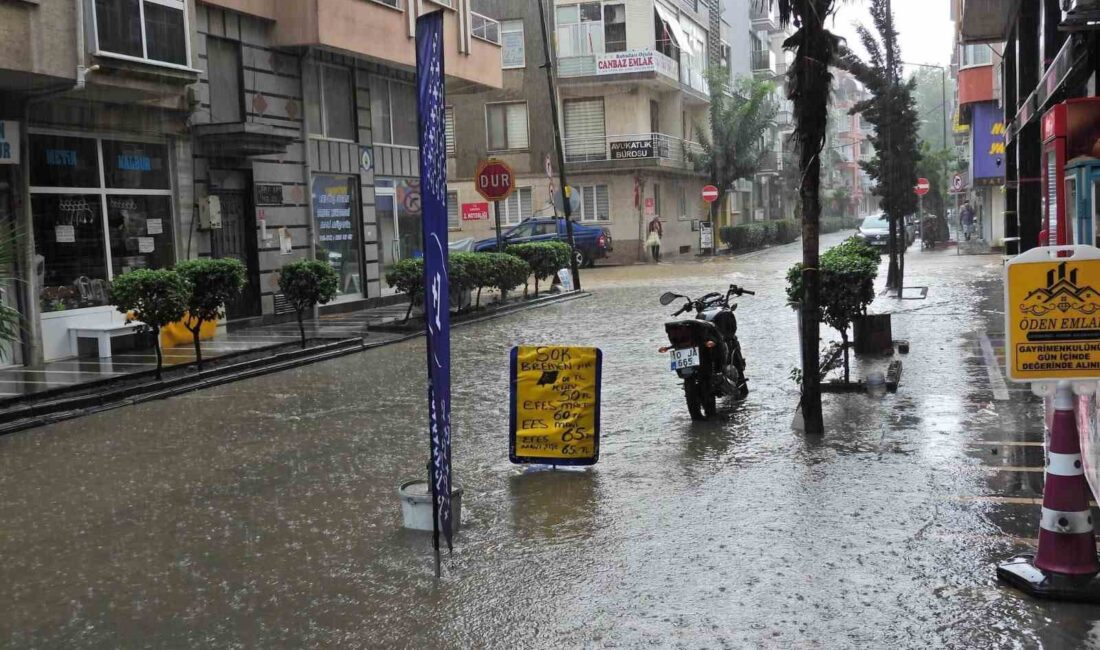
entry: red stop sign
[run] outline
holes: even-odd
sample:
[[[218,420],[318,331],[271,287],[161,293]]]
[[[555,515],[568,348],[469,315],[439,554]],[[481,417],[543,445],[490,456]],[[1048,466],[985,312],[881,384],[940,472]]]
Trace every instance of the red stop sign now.
[[[930,182],[925,178],[919,178],[915,187],[914,190],[917,195],[920,196],[926,195],[930,190]]]
[[[490,159],[480,163],[475,174],[475,187],[479,194],[488,201],[501,201],[507,199],[514,190],[514,173],[510,166],[499,160]]]
[[[716,186],[711,185],[707,185],[702,188],[702,197],[705,202],[710,203],[716,201],[719,196],[719,192]]]

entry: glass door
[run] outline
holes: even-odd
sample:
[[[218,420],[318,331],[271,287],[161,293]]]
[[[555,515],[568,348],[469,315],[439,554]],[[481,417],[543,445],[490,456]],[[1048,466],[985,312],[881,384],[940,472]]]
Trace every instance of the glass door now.
[[[15,277],[15,255],[14,242],[17,242],[13,210],[12,185],[5,174],[0,176],[0,237],[5,243],[0,246],[0,313],[0,368],[17,365],[22,362],[21,347],[18,343],[19,335],[19,308],[17,294],[19,287]]]

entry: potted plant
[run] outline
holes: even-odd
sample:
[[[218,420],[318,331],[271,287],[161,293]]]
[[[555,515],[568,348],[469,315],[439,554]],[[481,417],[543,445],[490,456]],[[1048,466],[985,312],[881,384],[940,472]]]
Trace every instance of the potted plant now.
[[[121,274],[114,279],[110,292],[110,300],[122,314],[133,312],[134,318],[143,323],[146,329],[153,334],[157,359],[156,377],[159,381],[162,376],[163,356],[160,343],[160,329],[171,323],[181,320],[186,309],[189,293],[188,286],[178,273],[172,270],[156,270],[140,269]]]
[[[280,272],[278,282],[280,290],[295,310],[300,332],[302,349],[306,348],[306,338],[304,328],[304,313],[317,305],[329,303],[336,295],[339,281],[337,273],[328,263],[317,260],[301,260],[285,265]]]
[[[243,263],[235,259],[224,258],[222,259],[203,259],[189,260],[179,263],[176,267],[176,271],[187,284],[190,291],[187,303],[187,316],[184,321],[184,326],[192,333],[197,365],[201,371],[203,361],[200,342],[200,333],[204,323],[215,321],[223,316],[224,305],[239,295],[246,283],[246,269]]]

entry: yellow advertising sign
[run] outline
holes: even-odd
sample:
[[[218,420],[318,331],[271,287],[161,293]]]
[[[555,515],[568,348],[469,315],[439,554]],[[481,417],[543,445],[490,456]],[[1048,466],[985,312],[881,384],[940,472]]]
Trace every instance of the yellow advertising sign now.
[[[1006,267],[1006,363],[1009,379],[1016,381],[1091,379],[1100,378],[1100,250],[1087,246],[1035,248],[1009,261]]]
[[[511,351],[510,458],[513,463],[542,463],[560,465],[593,465],[599,458],[600,391],[602,364],[602,351],[592,347],[548,346],[518,346]]]

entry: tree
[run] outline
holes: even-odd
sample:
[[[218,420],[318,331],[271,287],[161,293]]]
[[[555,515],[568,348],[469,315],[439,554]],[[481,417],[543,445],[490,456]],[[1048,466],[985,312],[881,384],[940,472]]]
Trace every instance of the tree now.
[[[945,132],[950,133],[953,124],[948,120],[950,107],[950,86],[945,88],[944,72],[934,67],[918,67],[912,75],[914,85],[914,97],[919,115],[923,116],[918,129],[918,138],[937,151],[949,148],[949,143],[944,140]],[[943,105],[945,98],[949,104],[945,109]]]
[[[798,187],[801,201],[803,237],[803,285],[801,346],[803,367],[802,411],[807,433],[820,434],[824,432],[822,416],[819,368],[820,311],[819,260],[819,244],[821,165],[820,157],[827,134],[828,105],[833,77],[829,67],[839,47],[839,39],[825,28],[825,22],[835,10],[836,0],[753,0],[768,6],[777,3],[781,23],[785,25],[793,22],[799,29],[784,42],[784,49],[794,50],[794,60],[787,73],[787,92],[794,105],[795,130],[792,137],[798,149],[800,178]]]
[[[200,341],[201,329],[204,323],[215,321],[223,315],[224,305],[239,295],[246,283],[246,268],[240,261],[232,258],[189,260],[179,263],[175,270],[187,284],[189,289],[189,297],[186,307],[188,316],[183,323],[192,334],[197,364],[200,371],[203,363]]]
[[[408,258],[399,261],[387,272],[385,278],[388,285],[407,295],[409,299],[409,306],[403,322],[409,321],[413,307],[423,302],[424,295],[424,258]]]
[[[876,183],[874,193],[881,197],[880,204],[891,226],[888,247],[890,259],[886,286],[901,291],[904,272],[904,250],[907,242],[904,225],[905,217],[917,211],[918,199],[913,190],[917,178],[916,166],[920,158],[917,142],[917,127],[919,120],[913,96],[915,86],[913,79],[903,82],[901,78],[901,61],[898,39],[889,0],[871,0],[870,12],[876,35],[863,26],[856,28],[869,59],[865,62],[849,50],[844,50],[837,64],[853,74],[871,93],[871,98],[857,103],[852,109],[875,127],[870,139],[874,147],[874,156],[868,161],[861,161],[860,165]]]
[[[489,286],[496,288],[500,291],[500,300],[502,301],[506,298],[507,292],[522,284],[526,283],[531,274],[531,269],[527,262],[518,257],[504,253],[482,253],[487,257],[491,258],[491,268]]]
[[[306,310],[312,310],[315,305],[329,303],[336,295],[339,283],[339,276],[329,263],[318,260],[301,260],[285,265],[280,272],[278,282],[280,290],[295,310],[300,331],[302,349],[306,348],[306,339],[304,327],[304,314]]]
[[[160,331],[164,326],[181,320],[187,305],[189,290],[187,285],[178,273],[172,270],[156,270],[140,269],[121,274],[114,279],[110,292],[110,299],[120,312],[126,314],[132,311],[134,317],[143,324],[145,329],[153,334],[157,359],[156,377],[159,381],[162,376],[163,356],[160,343]]]
[[[535,296],[538,297],[539,280],[551,277],[561,269],[567,267],[570,262],[570,251],[569,246],[561,242],[531,242],[509,246],[506,252],[527,262],[535,279]]]
[[[740,79],[731,85],[729,69],[719,66],[708,73],[711,94],[710,115],[710,130],[703,125],[695,125],[701,151],[688,151],[688,156],[698,172],[709,172],[711,184],[718,188],[720,197],[726,197],[738,179],[750,178],[760,169],[763,157],[769,150],[767,134],[774,126],[778,105],[773,98],[776,87],[774,83],[750,78]],[[712,218],[719,207],[718,201],[712,205]]]

